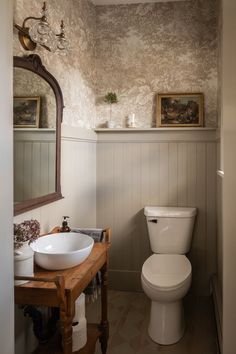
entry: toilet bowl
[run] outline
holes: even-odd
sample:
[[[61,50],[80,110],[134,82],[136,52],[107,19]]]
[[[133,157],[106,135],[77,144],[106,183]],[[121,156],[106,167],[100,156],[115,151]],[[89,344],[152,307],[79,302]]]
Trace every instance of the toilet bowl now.
[[[148,331],[152,340],[160,344],[166,345],[173,344],[179,341],[183,335],[185,328],[184,313],[182,299],[187,293],[191,285],[192,271],[191,263],[185,255],[190,250],[192,235],[196,213],[196,208],[160,207],[144,207],[144,213],[146,217],[151,248],[153,253],[144,263],[142,268],[141,279],[142,286],[144,291],[151,301],[151,307]]]
[[[191,264],[185,255],[161,254],[154,254],[147,259],[143,265],[141,278],[143,290],[151,300],[151,311],[148,332],[153,341],[166,345],[176,343],[183,336],[185,328],[184,313],[182,303],[182,299],[186,294],[190,288],[191,282],[192,269]]]

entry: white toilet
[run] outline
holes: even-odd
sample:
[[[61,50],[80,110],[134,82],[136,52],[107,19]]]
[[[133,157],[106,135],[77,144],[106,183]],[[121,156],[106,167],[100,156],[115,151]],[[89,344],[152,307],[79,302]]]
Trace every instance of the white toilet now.
[[[141,278],[143,290],[151,300],[151,309],[149,326],[148,331],[152,340],[160,344],[167,345],[177,343],[184,334],[185,326],[182,299],[186,294],[190,288],[192,271],[191,263],[185,255],[190,249],[195,217],[197,212],[195,208],[167,207],[144,207],[144,213],[146,217],[151,248],[154,253],[147,259],[143,265]]]

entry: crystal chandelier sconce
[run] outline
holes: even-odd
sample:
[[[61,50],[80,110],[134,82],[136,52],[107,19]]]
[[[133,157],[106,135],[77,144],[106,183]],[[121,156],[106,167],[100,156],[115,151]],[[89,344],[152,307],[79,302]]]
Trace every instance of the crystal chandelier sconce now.
[[[37,44],[52,52],[59,51],[64,51],[68,49],[69,43],[65,36],[64,22],[61,20],[60,31],[57,35],[53,30],[47,20],[47,14],[48,10],[47,9],[46,2],[44,2],[42,8],[41,17],[33,17],[31,16],[24,19],[22,26],[15,24],[15,28],[18,29],[19,38],[20,42],[24,49],[32,51],[36,48]],[[27,21],[30,21],[31,26],[27,26]]]

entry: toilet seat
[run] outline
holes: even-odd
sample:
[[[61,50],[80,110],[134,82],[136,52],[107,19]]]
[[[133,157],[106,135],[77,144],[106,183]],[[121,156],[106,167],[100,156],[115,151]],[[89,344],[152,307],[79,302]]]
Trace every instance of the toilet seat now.
[[[191,264],[185,255],[167,254],[154,254],[148,258],[143,265],[142,270],[142,276],[144,281],[150,286],[159,290],[163,290],[167,291],[169,290],[173,290],[180,287],[188,281],[191,276],[192,270]]]

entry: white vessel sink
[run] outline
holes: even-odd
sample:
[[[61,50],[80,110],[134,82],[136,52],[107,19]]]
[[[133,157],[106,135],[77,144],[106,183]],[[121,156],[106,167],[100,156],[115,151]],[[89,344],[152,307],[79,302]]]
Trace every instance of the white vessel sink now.
[[[30,245],[35,253],[35,262],[41,267],[48,270],[58,270],[65,269],[76,266],[84,261],[88,257],[91,252],[92,248],[94,244],[94,240],[89,236],[79,233],[71,232],[69,233],[59,233],[42,236]]]

